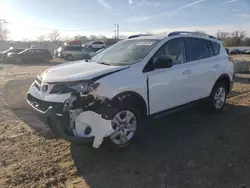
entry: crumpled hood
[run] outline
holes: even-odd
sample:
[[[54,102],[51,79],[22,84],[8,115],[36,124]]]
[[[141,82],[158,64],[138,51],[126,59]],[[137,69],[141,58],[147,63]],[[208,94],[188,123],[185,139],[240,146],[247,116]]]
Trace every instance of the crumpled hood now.
[[[53,82],[65,82],[74,81],[87,80],[92,79],[98,76],[120,70],[129,67],[129,65],[123,66],[113,66],[98,64],[93,62],[77,61],[73,63],[71,62],[65,63],[61,65],[54,66],[50,68],[45,71],[40,75],[40,79],[44,82],[50,83]]]

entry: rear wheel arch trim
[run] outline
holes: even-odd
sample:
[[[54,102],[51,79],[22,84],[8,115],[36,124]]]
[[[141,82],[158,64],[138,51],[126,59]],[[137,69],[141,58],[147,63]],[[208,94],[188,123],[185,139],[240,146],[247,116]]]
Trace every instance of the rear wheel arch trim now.
[[[223,79],[227,79],[229,83],[228,87],[230,86],[230,82],[231,80],[229,75],[227,74],[223,74],[219,76],[215,82],[212,88],[210,93],[211,93],[216,84],[220,82],[219,81]],[[226,88],[228,89],[230,88]]]

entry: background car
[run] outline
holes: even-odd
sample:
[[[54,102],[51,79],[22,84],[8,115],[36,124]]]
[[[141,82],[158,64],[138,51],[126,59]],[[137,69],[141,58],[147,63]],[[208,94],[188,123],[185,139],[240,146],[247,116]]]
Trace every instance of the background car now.
[[[88,59],[90,59],[104,50],[106,49],[104,48],[101,49],[95,52],[90,53]]]
[[[60,48],[58,53],[58,57],[61,58],[71,61],[74,60],[86,59],[90,56],[88,55],[93,52],[91,49],[84,47],[77,45],[79,46],[65,46]]]
[[[238,49],[233,49],[228,53],[231,54],[242,54],[242,50]]]
[[[245,49],[244,51],[243,49],[243,54],[250,54],[250,49]]]
[[[106,48],[106,46],[103,42],[97,41],[93,41],[95,42],[91,42],[87,44],[83,45],[84,47],[88,48],[97,49],[97,50],[102,48]]]
[[[53,58],[49,50],[45,49],[39,49],[29,48],[31,49],[27,49],[19,53],[11,53],[8,55],[6,60],[11,61],[20,62],[37,61],[41,61],[48,62],[53,59]]]
[[[0,58],[1,60],[5,60],[9,54],[14,53],[18,53],[25,50],[25,48],[14,48],[13,47],[9,48],[9,49],[4,51],[0,53]]]

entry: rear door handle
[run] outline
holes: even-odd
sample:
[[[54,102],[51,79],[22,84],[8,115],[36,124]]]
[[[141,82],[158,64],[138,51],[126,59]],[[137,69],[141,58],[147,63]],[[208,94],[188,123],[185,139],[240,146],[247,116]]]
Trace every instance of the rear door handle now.
[[[192,71],[188,69],[183,72],[181,73],[184,75],[189,75]]]
[[[213,68],[217,68],[221,65],[217,64],[213,66]]]

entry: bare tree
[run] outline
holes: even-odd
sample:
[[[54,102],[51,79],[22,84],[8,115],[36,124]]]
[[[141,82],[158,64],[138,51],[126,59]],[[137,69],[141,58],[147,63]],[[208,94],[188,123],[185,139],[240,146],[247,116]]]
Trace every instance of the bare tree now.
[[[44,42],[45,40],[45,36],[43,35],[39,35],[41,36],[37,36],[37,41],[40,42]]]
[[[26,38],[24,38],[20,41],[25,42],[27,42],[30,41]]]
[[[124,35],[120,35],[119,38],[121,39],[125,39],[129,37],[125,35]]]
[[[49,33],[48,37],[51,41],[56,43],[57,42],[59,41],[60,37],[60,33],[56,30],[55,30],[51,33]]]
[[[8,34],[9,36],[10,32],[7,27],[6,24],[7,22],[4,20],[0,19],[0,40],[7,40],[8,38]]]
[[[77,35],[72,38],[75,40],[81,40],[79,41],[84,42],[88,41],[88,37],[87,36]]]
[[[98,37],[94,35],[90,35],[89,38],[91,40],[97,40],[98,38]]]
[[[207,35],[207,33],[203,31],[199,30],[195,31],[195,33],[203,35]]]

